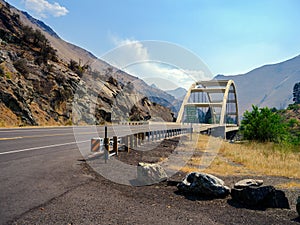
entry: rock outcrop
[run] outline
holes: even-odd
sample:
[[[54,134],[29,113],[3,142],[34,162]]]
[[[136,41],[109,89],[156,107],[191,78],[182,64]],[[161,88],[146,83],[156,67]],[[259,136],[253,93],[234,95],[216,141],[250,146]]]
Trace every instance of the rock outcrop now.
[[[208,197],[218,198],[221,197],[225,197],[229,194],[230,190],[231,189],[226,186],[225,187],[224,181],[212,175],[204,173],[193,172],[193,173],[188,174],[184,180],[180,183],[177,186],[178,189],[186,194],[198,195]]]

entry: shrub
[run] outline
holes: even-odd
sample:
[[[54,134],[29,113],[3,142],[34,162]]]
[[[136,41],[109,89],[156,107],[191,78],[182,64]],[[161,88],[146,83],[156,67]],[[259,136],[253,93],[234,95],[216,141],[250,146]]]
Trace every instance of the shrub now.
[[[13,64],[16,69],[22,74],[25,75],[29,73],[29,69],[27,65],[27,60],[23,58],[16,60]]]
[[[79,60],[79,63],[78,63],[75,61],[71,59],[68,66],[70,70],[71,69],[74,72],[80,77],[82,77],[85,72],[90,69],[90,66],[87,64],[85,64],[82,66]]]
[[[283,121],[283,119],[280,115],[276,113],[271,111],[268,107],[258,109],[258,107],[253,105],[251,112],[247,111],[244,113],[243,118],[241,125],[241,131],[245,139],[250,140],[255,140],[263,142],[269,141],[278,143],[287,140],[288,136],[286,125]]]

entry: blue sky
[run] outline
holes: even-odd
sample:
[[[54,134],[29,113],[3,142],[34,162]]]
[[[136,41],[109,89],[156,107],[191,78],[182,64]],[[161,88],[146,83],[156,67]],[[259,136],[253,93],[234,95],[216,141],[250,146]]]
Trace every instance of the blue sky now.
[[[52,27],[63,39],[80,46],[90,51],[98,57],[105,55],[109,51],[119,45],[131,41],[157,40],[176,44],[191,51],[201,59],[208,67],[213,75],[220,74],[234,75],[247,72],[259,66],[282,61],[300,54],[300,30],[298,24],[300,20],[300,1],[296,0],[191,0],[184,1],[170,0],[154,0],[150,1],[142,0],[104,0],[90,0],[86,1],[78,0],[6,0],[19,9],[25,10]]]

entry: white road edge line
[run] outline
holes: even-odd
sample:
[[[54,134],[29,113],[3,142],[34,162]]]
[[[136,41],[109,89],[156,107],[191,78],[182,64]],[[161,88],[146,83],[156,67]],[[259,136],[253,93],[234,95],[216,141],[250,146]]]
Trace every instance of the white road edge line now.
[[[56,147],[61,146],[73,144],[78,143],[76,144],[81,143],[90,142],[90,140],[88,140],[84,141],[72,142],[67,143],[57,144],[45,146],[37,147],[30,148],[18,150],[14,150],[6,152],[1,152],[0,155],[3,155],[16,153],[29,151],[41,149]]]

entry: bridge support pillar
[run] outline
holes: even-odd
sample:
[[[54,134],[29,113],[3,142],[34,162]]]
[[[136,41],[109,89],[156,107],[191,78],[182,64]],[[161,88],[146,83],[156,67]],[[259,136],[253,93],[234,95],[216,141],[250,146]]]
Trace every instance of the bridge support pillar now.
[[[226,127],[225,125],[223,126],[216,127],[211,129],[211,135],[215,137],[219,137],[225,139],[226,139]]]

